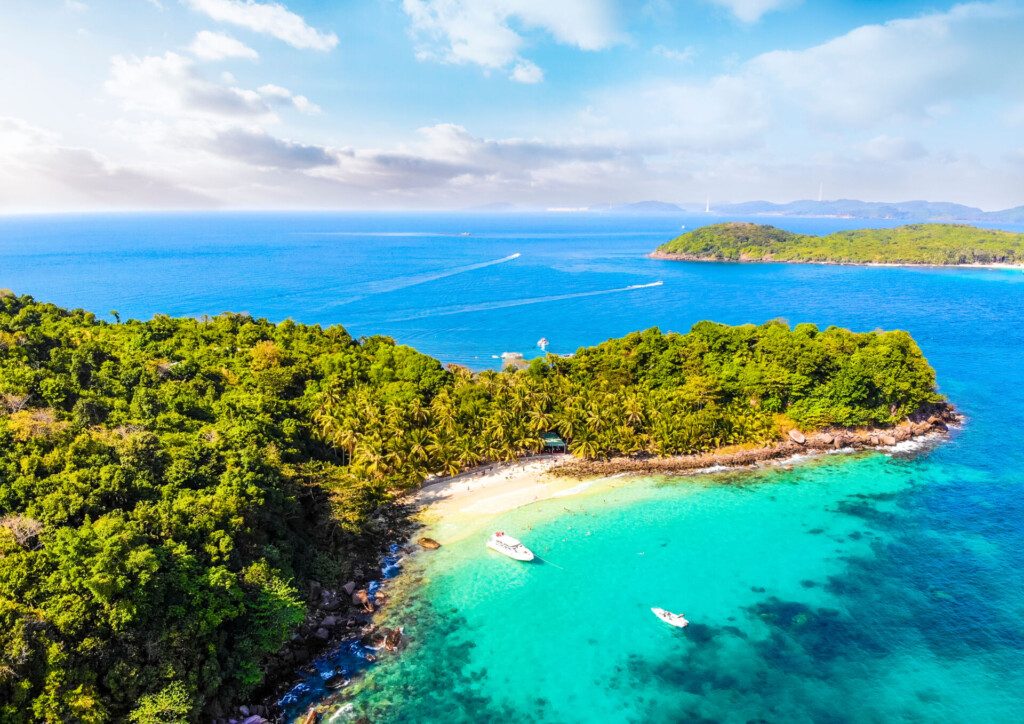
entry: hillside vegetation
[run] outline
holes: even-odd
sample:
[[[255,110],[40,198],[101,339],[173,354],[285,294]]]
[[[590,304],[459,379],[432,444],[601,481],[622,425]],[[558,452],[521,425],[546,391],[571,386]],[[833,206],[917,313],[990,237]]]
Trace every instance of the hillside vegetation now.
[[[780,323],[732,327],[702,321],[689,334],[663,334],[654,328],[579,351],[574,357],[537,359],[526,370],[476,373],[441,363],[382,336],[355,340],[343,329],[263,321],[243,315],[105,323],[92,315],[0,292],[0,722],[175,722],[205,719],[259,686],[268,660],[302,623],[310,581],[341,582],[351,575],[361,546],[383,543],[373,515],[379,506],[433,474],[450,474],[484,461],[507,460],[542,448],[542,432],[557,429],[583,459],[645,451],[660,455],[706,451],[726,444],[771,442],[795,424],[808,430],[827,425],[887,425],[938,399],[933,370],[905,331],[865,333]]]
[[[796,234],[768,225],[733,222],[701,227],[678,237],[658,248],[657,255],[697,260],[862,263],[923,264],[946,265],[1003,263],[1024,265],[1024,234],[952,224],[917,224],[885,229],[866,229],[837,232],[823,236]]]

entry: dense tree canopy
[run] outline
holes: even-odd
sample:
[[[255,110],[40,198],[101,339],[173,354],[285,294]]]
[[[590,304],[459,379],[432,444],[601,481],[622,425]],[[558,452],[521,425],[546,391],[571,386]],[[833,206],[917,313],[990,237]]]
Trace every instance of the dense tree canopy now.
[[[854,333],[778,322],[738,328],[703,322],[684,335],[648,330],[579,351],[574,357],[537,359],[526,370],[472,374],[380,337],[354,340],[342,329],[269,322],[242,315],[107,323],[82,310],[71,311],[3,292],[0,296],[0,721],[164,722],[196,720],[211,703],[243,697],[260,682],[267,657],[278,649],[304,617],[303,591],[310,580],[338,580],[351,573],[353,547],[375,534],[371,513],[390,496],[421,483],[428,474],[454,473],[478,462],[508,459],[541,448],[541,433],[556,429],[583,458],[647,451],[663,455],[773,440],[789,426],[890,424],[936,399],[934,372],[905,332]]]
[[[890,228],[841,231],[823,236],[797,234],[767,225],[733,222],[700,227],[660,246],[658,252],[687,259],[734,261],[792,261],[858,263],[886,263],[946,265],[1003,263],[1024,264],[1024,234],[952,224],[918,224]]]

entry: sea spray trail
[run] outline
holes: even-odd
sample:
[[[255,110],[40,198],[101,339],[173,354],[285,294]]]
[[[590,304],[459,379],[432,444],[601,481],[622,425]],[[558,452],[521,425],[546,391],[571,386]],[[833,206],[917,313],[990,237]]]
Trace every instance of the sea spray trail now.
[[[362,294],[328,303],[319,307],[314,311],[322,311],[354,302],[371,295],[391,292],[461,274],[513,261],[520,257],[521,253],[517,252],[501,258],[478,263],[449,268],[440,271],[379,280],[364,285]]]
[[[663,280],[650,283],[642,284],[636,284],[618,288],[530,298],[478,304],[437,308],[406,316],[390,318],[386,322],[402,322],[435,317],[461,314],[560,301],[565,300],[612,294],[662,286]]]

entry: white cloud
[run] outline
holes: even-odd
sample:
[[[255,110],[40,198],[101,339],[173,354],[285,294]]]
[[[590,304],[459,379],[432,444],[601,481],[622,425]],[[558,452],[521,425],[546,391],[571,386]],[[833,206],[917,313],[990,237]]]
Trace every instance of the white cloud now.
[[[15,211],[39,209],[44,203],[53,204],[56,199],[59,208],[186,208],[207,207],[214,204],[212,199],[149,171],[115,164],[91,150],[62,145],[57,135],[16,118],[0,117],[0,208]]]
[[[861,146],[861,150],[868,159],[883,162],[899,162],[919,159],[927,155],[927,151],[921,143],[901,137],[893,137],[883,134],[871,139]]]
[[[709,191],[713,202],[754,198],[781,200],[814,195],[822,178],[828,195],[879,200],[928,197],[984,205],[1019,205],[1024,173],[1020,144],[1010,124],[1024,122],[1024,87],[1020,82],[1017,40],[1024,32],[1019,3],[958,5],[949,11],[862,27],[810,48],[765,53],[732,65],[721,75],[701,78],[696,68],[653,64],[669,77],[653,75],[586,94],[586,109],[544,106],[536,131],[481,136],[456,123],[435,123],[394,142],[341,147],[325,124],[310,124],[314,137],[286,124],[292,110],[314,114],[320,109],[306,97],[274,83],[245,83],[183,51],[112,58],[106,89],[127,112],[107,126],[108,155],[76,146],[38,128],[8,120],[0,125],[0,208],[21,208],[46,203],[58,208],[203,205],[212,201],[233,207],[460,207],[501,200],[540,206],[587,206],[597,201],[702,199]],[[542,37],[583,48],[621,40],[614,22],[587,33],[556,15],[527,0],[405,0],[424,58],[475,65],[522,82],[541,82],[545,72],[530,58],[529,45]],[[635,50],[685,63],[691,50],[643,45]],[[506,119],[509,127],[528,122],[512,108]],[[435,25],[420,28],[414,18],[418,8]],[[73,136],[77,140],[98,118],[85,118]]]
[[[763,89],[739,76],[722,75],[704,83],[692,82],[659,81],[608,90],[597,97],[585,120],[589,129],[606,140],[651,152],[677,151],[682,149],[720,152],[759,145],[770,124],[770,98]]]
[[[64,0],[64,6],[68,11],[79,13],[87,11],[89,7],[86,3],[79,0]]]
[[[512,80],[520,83],[529,84],[534,84],[543,81],[544,77],[544,72],[539,66],[528,60],[521,60],[515,65],[510,76]]]
[[[1016,79],[1004,73],[1006,68],[1019,66],[1021,19],[1020,5],[998,2],[958,5],[947,12],[862,26],[823,44],[801,51],[776,51],[763,54],[747,64],[746,72],[754,82],[775,84],[778,96],[805,107],[824,122],[843,125],[865,125],[896,116],[925,117],[951,100],[985,93]]]
[[[715,4],[726,9],[742,22],[751,23],[757,22],[766,13],[778,10],[793,3],[789,0],[710,0]]]
[[[190,53],[204,60],[219,60],[233,58],[238,58],[252,60],[256,60],[260,57],[255,50],[234,38],[226,34],[203,30],[198,33],[189,47]]]
[[[764,52],[728,73],[703,81],[662,80],[608,89],[598,95],[588,116],[588,126],[624,143],[679,149],[721,151],[755,147],[781,149],[806,155],[811,141],[824,140],[834,147],[837,134],[876,129],[894,122],[935,124],[952,115],[967,101],[987,95],[1001,98],[1020,92],[1019,75],[1007,70],[1019,66],[1018,38],[1024,31],[1024,18],[1018,6],[999,3],[956,6],[948,12],[860,27],[827,42],[802,50]],[[924,149],[909,141],[878,135],[860,148],[864,157],[898,159],[923,154]],[[1011,122],[1016,115],[1011,111],[1002,117]]]
[[[636,161],[622,155],[616,147],[522,139],[487,139],[475,136],[456,124],[439,124],[419,129],[415,140],[387,149],[340,149],[334,152],[336,164],[312,169],[308,175],[342,186],[371,198],[385,198],[397,201],[454,205],[474,203],[488,193],[505,193],[520,199],[525,193],[540,199],[546,194],[562,194],[568,186],[589,187],[603,184],[610,175],[621,177],[623,169]]]
[[[133,57],[116,56],[112,58],[110,76],[105,85],[107,92],[120,99],[127,110],[152,112],[174,117],[182,116],[272,118],[273,108],[288,106],[305,113],[314,113],[320,110],[304,96],[292,94],[288,89],[269,84],[253,90],[212,82],[201,76],[196,69],[193,61],[172,51],[160,56]]]
[[[283,5],[272,2],[263,3],[252,0],[183,0],[192,8],[207,15],[214,20],[236,25],[258,33],[269,35],[300,49],[310,49],[324,51],[332,50],[338,43],[338,37],[333,33],[324,33],[308,25],[302,17],[290,11]]]
[[[303,114],[314,115],[321,112],[321,108],[302,95],[296,95],[286,88],[272,84],[266,84],[256,89],[261,98],[262,98],[270,103],[280,105],[291,106]]]
[[[276,138],[259,129],[232,128],[217,133],[207,144],[208,149],[223,157],[233,159],[249,165],[272,168],[297,170],[333,165],[337,162],[334,154],[324,147],[303,144]]]
[[[487,69],[504,69],[514,66],[509,77],[520,82],[538,82],[542,76],[541,69],[521,56],[520,52],[526,42],[523,33],[533,30],[543,30],[560,43],[586,50],[601,50],[623,40],[623,34],[618,30],[615,8],[611,0],[561,0],[557,3],[546,0],[403,0],[403,8],[411,21],[413,34],[420,41],[416,56],[422,60],[436,60],[457,64],[475,64]]]
[[[653,53],[669,60],[680,62],[688,62],[692,60],[695,55],[695,49],[691,46],[681,49],[670,48],[663,45],[656,45],[652,50]]]

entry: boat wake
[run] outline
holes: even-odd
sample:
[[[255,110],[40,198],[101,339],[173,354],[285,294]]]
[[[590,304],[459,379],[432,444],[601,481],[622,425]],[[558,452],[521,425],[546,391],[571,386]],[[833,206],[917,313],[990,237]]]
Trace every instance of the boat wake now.
[[[663,286],[663,280],[650,283],[630,285],[618,288],[538,297],[445,307],[422,311],[405,316],[390,318],[384,321],[391,322],[402,322],[434,317],[454,315],[536,304],[540,304],[573,299],[635,291],[648,288]]]
[[[351,303],[366,298],[367,296],[391,292],[461,274],[513,261],[521,257],[521,253],[517,252],[502,258],[420,274],[397,277],[369,282],[362,287],[361,294],[343,299],[330,302],[320,307],[315,311],[322,311]]]

